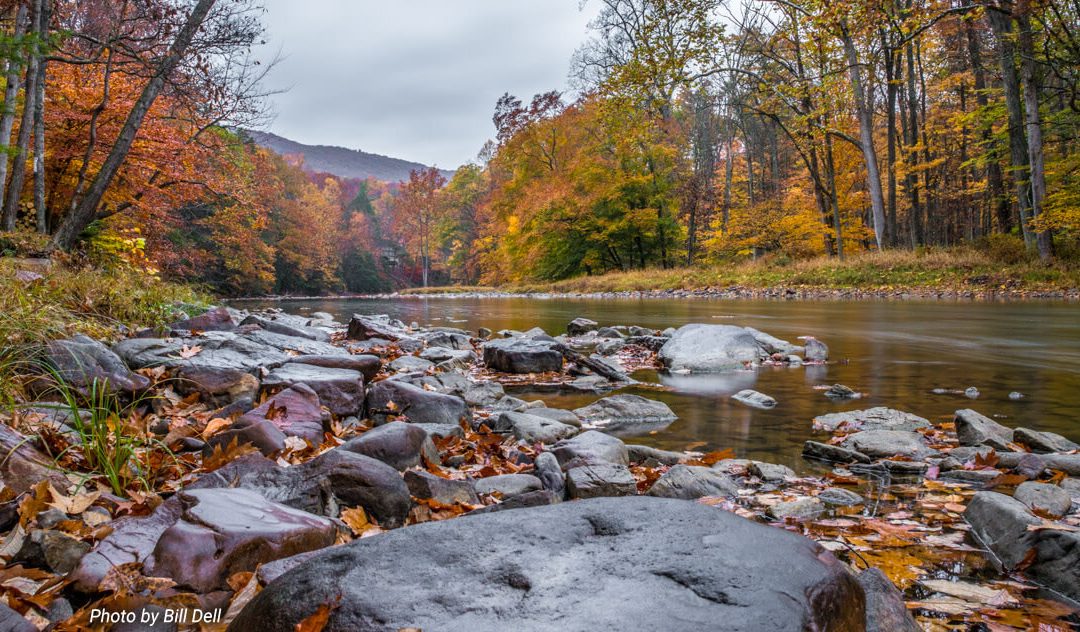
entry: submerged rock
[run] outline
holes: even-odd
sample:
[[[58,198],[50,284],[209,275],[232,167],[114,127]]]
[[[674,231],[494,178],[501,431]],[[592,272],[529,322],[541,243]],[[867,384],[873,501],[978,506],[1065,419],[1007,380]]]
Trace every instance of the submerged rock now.
[[[590,500],[472,516],[419,525],[350,543],[317,556],[284,574],[254,598],[228,628],[232,631],[290,632],[322,604],[335,602],[325,632],[404,628],[532,631],[566,627],[590,631],[694,629],[715,629],[721,620],[728,631],[825,629],[854,631],[865,626],[865,593],[845,567],[816,543],[783,530],[770,528],[697,503],[644,497]],[[484,555],[476,555],[476,534],[482,534]]]

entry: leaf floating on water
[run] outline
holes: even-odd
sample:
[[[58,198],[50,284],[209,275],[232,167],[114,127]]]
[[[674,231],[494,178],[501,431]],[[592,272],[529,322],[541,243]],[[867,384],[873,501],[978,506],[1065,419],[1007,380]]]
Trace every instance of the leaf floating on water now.
[[[994,606],[1014,606],[1020,603],[1005,589],[996,589],[964,581],[932,580],[920,580],[919,584],[936,593],[942,594],[978,604],[984,604]]]

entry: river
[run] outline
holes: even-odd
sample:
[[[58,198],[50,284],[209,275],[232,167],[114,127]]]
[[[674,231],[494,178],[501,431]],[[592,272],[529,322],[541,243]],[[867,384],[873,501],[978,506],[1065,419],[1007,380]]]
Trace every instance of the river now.
[[[827,366],[773,367],[715,375],[675,376],[647,370],[634,375],[645,384],[624,390],[667,402],[680,418],[665,430],[631,440],[673,450],[733,448],[740,457],[783,463],[805,473],[814,468],[799,457],[804,440],[812,437],[811,419],[824,413],[883,405],[912,412],[934,421],[948,419],[957,408],[973,408],[1008,425],[1056,432],[1080,443],[1080,304],[1058,302],[809,301],[670,299],[412,298],[393,299],[333,299],[236,302],[237,307],[280,307],[291,313],[329,312],[345,323],[352,313],[385,314],[422,325],[523,330],[539,326],[554,335],[565,331],[566,322],[581,315],[605,325],[638,325],[657,329],[697,322],[751,326],[789,341],[810,334],[829,344],[832,361]],[[551,407],[576,408],[598,398],[594,395],[513,392],[524,399],[543,398]],[[749,387],[776,397],[779,404],[771,410],[756,410],[729,399],[731,394]],[[865,394],[861,400],[834,403],[813,387],[841,383]],[[961,393],[974,385],[981,394],[974,401]],[[1013,390],[1025,396],[1017,401],[1008,397]],[[934,389],[960,391],[947,394],[933,394]]]

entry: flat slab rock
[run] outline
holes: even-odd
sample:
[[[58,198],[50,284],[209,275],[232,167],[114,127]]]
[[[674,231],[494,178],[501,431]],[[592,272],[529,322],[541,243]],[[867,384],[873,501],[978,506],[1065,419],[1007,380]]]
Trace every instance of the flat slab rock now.
[[[603,398],[573,411],[587,425],[615,434],[633,434],[645,432],[663,427],[675,421],[678,417],[665,403],[631,394],[620,394]]]
[[[813,418],[813,429],[822,431],[833,432],[840,430],[856,431],[861,430],[873,430],[914,431],[920,428],[928,428],[932,425],[926,419],[910,413],[884,407],[876,407],[868,409],[841,412],[823,415]]]
[[[493,630],[716,630],[720,621],[726,631],[864,630],[865,626],[865,593],[856,580],[833,555],[811,540],[696,503],[678,500],[637,497],[596,499],[464,517],[409,527],[330,549],[283,574],[256,596],[229,626],[230,631],[290,632],[322,605],[339,601],[324,629],[328,632],[403,629],[488,631]]]

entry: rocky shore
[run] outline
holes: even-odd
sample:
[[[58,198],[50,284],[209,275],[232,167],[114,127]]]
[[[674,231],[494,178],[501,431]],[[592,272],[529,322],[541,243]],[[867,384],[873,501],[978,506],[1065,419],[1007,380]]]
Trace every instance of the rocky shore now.
[[[1080,445],[1056,434],[1003,426],[969,408],[938,424],[902,410],[874,408],[817,417],[803,455],[829,473],[807,478],[780,464],[738,459],[732,452],[669,452],[634,443],[633,437],[662,429],[678,419],[664,403],[617,392],[638,368],[653,367],[677,373],[743,371],[774,363],[796,367],[829,361],[828,346],[812,337],[793,344],[752,328],[698,324],[662,330],[573,319],[564,332],[464,330],[402,323],[385,316],[355,316],[345,324],[322,312],[304,318],[275,310],[248,312],[223,307],[109,345],[81,336],[49,343],[25,389],[39,399],[16,405],[1,426],[0,554],[4,559],[0,629],[88,629],[106,613],[144,618],[182,611],[204,613],[203,629],[255,630],[544,629],[707,629],[722,621],[727,630],[908,630],[965,623],[1023,629],[1034,621],[1064,628],[1079,621],[1080,579]],[[595,403],[568,411],[517,398],[506,390],[521,383],[597,394]],[[123,465],[126,484],[119,490],[94,457],[95,440],[116,448],[121,435],[138,439]],[[103,424],[118,434],[99,437],[85,431],[101,417],[102,392],[118,404]],[[749,407],[776,405],[766,393],[742,391],[734,397]],[[841,400],[858,394],[837,384],[824,394]],[[56,381],[69,396],[67,406],[55,405]],[[151,628],[185,630],[190,619]]]

